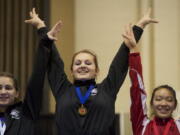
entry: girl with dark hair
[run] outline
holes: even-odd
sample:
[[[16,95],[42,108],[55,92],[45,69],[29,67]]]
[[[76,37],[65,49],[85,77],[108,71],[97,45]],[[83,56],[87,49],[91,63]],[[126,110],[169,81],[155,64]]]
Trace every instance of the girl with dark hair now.
[[[64,71],[64,64],[54,44],[49,44],[49,49],[51,54],[49,59],[50,61],[48,67],[48,77],[50,85],[56,101],[56,120],[58,135],[112,135],[110,128],[112,126],[115,115],[115,103],[117,94],[126,76],[128,69],[128,60],[129,50],[127,46],[123,43],[117,53],[112,62],[108,73],[105,79],[101,83],[97,84],[95,79],[97,75],[99,70],[96,55],[88,50],[81,51],[75,54],[73,58],[71,66],[71,70],[73,77],[73,83],[68,80],[66,75]],[[46,35],[43,39],[50,40],[57,40],[57,34],[61,28],[61,22],[59,22],[46,34],[47,30],[44,28],[45,24],[38,16],[34,9],[31,13],[31,19],[25,22],[35,25],[39,30],[38,30],[41,35]],[[133,29],[137,41],[140,39],[143,29],[147,24],[157,22],[150,18],[147,13],[138,23]]]
[[[20,101],[19,98],[19,90],[16,78],[11,74],[6,72],[1,72],[0,75],[0,135],[35,135],[35,123],[39,116],[41,105],[43,88],[44,84],[44,80],[47,67],[46,68],[48,60],[44,59],[46,58],[44,57],[48,55],[46,47],[45,48],[46,44],[50,44],[46,41],[40,40],[35,61],[34,60],[33,70],[26,89],[26,94],[24,100],[25,101]]]
[[[133,135],[180,135],[180,121],[176,120],[173,119],[172,114],[175,109],[176,109],[177,103],[176,93],[175,91],[171,86],[167,85],[162,85],[154,89],[152,95],[150,103],[154,115],[152,120],[149,119],[147,115],[146,104],[146,92],[144,88],[142,72],[142,68],[140,55],[138,49],[131,26],[126,27],[126,31],[123,35],[125,42],[125,44],[129,47],[130,51],[129,58],[129,65],[130,69],[129,73],[132,84],[131,88],[130,90],[132,103],[130,113],[131,111],[131,119],[133,131]]]

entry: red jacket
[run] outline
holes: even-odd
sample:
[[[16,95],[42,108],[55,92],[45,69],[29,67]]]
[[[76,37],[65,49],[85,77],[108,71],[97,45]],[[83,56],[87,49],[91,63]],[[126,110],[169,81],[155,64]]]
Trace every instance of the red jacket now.
[[[174,120],[173,118],[163,119],[163,120],[159,118],[154,118],[154,120],[149,120],[147,116],[146,103],[146,92],[144,88],[143,78],[142,73],[142,68],[140,54],[138,53],[133,53],[129,55],[129,63],[130,69],[129,73],[132,85],[130,90],[132,103],[131,106],[130,110],[131,114],[131,118],[133,133],[133,135],[155,135],[153,126],[153,122],[156,123],[159,134],[159,135],[163,135],[164,129],[165,131],[165,126],[167,125],[168,121],[172,120],[172,123],[169,130],[168,135],[180,135],[180,120]]]

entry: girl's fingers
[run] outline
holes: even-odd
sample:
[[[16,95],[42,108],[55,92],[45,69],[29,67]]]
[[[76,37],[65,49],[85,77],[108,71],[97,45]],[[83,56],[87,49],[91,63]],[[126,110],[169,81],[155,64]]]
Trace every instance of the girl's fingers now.
[[[153,23],[158,23],[158,21],[154,19],[151,19],[150,22]]]
[[[124,34],[122,34],[123,38],[128,39],[126,40],[131,40],[131,39],[128,35]]]
[[[36,14],[35,9],[34,7],[32,10],[33,14]]]
[[[129,32],[130,36],[133,36],[132,24],[130,22],[129,27]]]
[[[129,25],[126,25],[125,32],[126,30],[126,35],[130,35]]]
[[[33,14],[31,10],[30,13],[29,12],[31,19],[33,16]]]
[[[25,20],[25,23],[31,23],[31,20]]]

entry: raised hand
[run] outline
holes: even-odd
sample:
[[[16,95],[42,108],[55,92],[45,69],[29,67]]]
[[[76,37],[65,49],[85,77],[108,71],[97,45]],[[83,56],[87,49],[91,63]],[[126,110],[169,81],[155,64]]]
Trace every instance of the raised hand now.
[[[35,10],[35,8],[33,8],[32,11],[29,12],[30,16],[30,19],[26,20],[25,19],[25,23],[31,24],[37,28],[38,29],[46,26],[45,25],[45,24],[43,20],[41,20]]]
[[[137,49],[137,45],[134,35],[132,28],[132,25],[130,24],[128,25],[126,25],[125,30],[125,31],[122,35],[124,39],[124,41],[126,45],[130,50],[130,52],[135,52],[139,49]]]
[[[62,22],[60,19],[52,28],[47,34],[50,39],[53,40],[57,40],[57,35],[60,31],[62,26]]]
[[[138,22],[139,23],[135,24],[143,29],[149,24],[152,23],[158,23],[158,21],[154,19],[153,19],[149,16],[151,16],[151,8],[148,9],[148,10],[144,15]]]

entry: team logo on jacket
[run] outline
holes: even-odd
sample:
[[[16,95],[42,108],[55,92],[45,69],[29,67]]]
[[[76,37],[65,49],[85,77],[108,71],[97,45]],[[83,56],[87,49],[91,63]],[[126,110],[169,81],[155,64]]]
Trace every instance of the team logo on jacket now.
[[[91,96],[93,96],[97,95],[98,91],[97,92],[97,88],[94,88],[91,92]]]
[[[16,119],[20,119],[20,111],[16,109],[13,109],[10,114],[11,116],[11,118]]]

